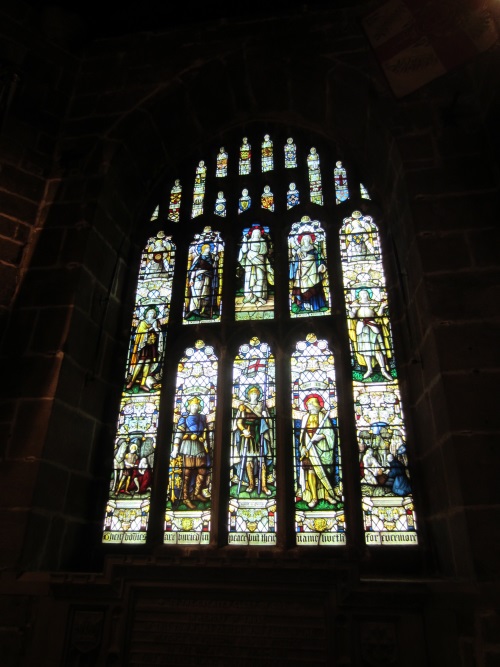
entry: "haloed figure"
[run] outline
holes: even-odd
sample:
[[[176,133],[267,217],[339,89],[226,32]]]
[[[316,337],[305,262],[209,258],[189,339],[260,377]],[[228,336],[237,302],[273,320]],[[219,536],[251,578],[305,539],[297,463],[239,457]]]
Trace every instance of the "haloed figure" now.
[[[326,267],[319,255],[317,248],[315,247],[313,235],[307,234],[298,237],[299,244],[295,254],[295,258],[291,265],[292,295],[293,301],[301,311],[317,311],[323,308],[327,305],[323,284],[323,276],[326,272]]]
[[[307,413],[302,419],[300,435],[300,483],[303,498],[312,510],[322,498],[330,503],[334,503],[336,495],[332,485],[332,479],[335,473],[334,468],[336,461],[336,437],[334,427],[321,397],[316,394],[312,394],[305,398],[304,403]]]

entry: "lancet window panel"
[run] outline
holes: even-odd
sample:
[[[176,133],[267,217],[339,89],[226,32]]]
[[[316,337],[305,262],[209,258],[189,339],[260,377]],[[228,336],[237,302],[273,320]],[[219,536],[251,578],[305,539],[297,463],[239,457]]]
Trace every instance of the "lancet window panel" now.
[[[314,221],[305,215],[299,223],[293,223],[288,239],[289,273],[289,289],[290,313],[291,317],[318,316],[330,314],[330,293],[327,266],[326,234],[319,221]]]
[[[214,430],[216,415],[217,393],[218,360],[213,348],[199,339],[193,347],[187,348],[178,365],[173,420],[174,428],[170,459],[165,517],[164,544],[206,544],[210,543],[211,520],[212,470],[214,458]]]
[[[244,228],[237,255],[235,314],[235,320],[253,320],[274,319],[275,296],[274,247],[269,227],[256,223],[249,227]]]
[[[172,222],[178,223],[180,220],[180,211],[182,192],[182,186],[179,179],[177,179],[172,187],[170,194],[169,202],[169,206],[168,219]]]
[[[326,340],[319,339],[311,332],[304,341],[298,342],[291,358],[292,404],[295,492],[295,520],[297,545],[313,546],[322,545],[341,545],[346,543],[346,530],[338,424],[338,404],[334,358]]]
[[[272,171],[274,167],[274,162],[273,143],[271,139],[269,134],[266,134],[262,143],[261,150],[261,162],[262,172]]]
[[[166,355],[166,331],[170,313],[176,248],[171,239],[160,230],[156,236],[150,238],[142,254],[136,292],[127,364],[118,417],[113,457],[113,467],[104,523],[103,542],[144,543],[147,534],[160,405],[160,395]]]
[[[277,519],[275,417],[276,419],[276,395],[274,358],[269,345],[253,337],[249,342],[241,346],[233,364],[231,441],[230,446],[230,484],[228,518],[229,545],[276,545]]]
[[[340,236],[344,294],[351,351],[353,392],[359,455],[365,537],[367,545],[412,545],[417,543],[416,521],[406,442],[406,431],[394,353],[386,285],[378,229],[372,218],[355,211],[343,223]]]
[[[201,322],[219,322],[221,317],[221,302],[224,258],[224,244],[219,232],[213,230],[207,225],[202,233],[196,234],[189,247],[185,289],[184,324],[197,324]]]

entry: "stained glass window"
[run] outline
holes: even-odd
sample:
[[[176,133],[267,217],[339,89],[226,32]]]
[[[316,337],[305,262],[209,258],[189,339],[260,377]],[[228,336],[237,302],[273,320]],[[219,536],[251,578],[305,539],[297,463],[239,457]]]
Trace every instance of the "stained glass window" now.
[[[215,322],[220,321],[221,307],[222,275],[223,267],[224,246],[219,233],[214,231],[209,227],[205,227],[202,233],[195,235],[194,240],[190,245],[189,249],[184,311],[184,323]]]
[[[241,346],[233,366],[232,419],[230,453],[229,544],[272,545],[276,543],[276,470],[275,437],[275,373],[274,358],[267,343],[261,343],[258,338],[252,338],[250,342]]]
[[[309,173],[310,197],[311,202],[321,205],[323,205],[323,198],[319,156],[315,147],[312,147],[307,158],[308,169]]]
[[[114,451],[114,463],[104,524],[103,542],[145,543],[149,517],[150,500],[158,424],[160,395],[165,357],[165,329],[169,318],[175,255],[175,247],[170,237],[160,230],[155,237],[150,238],[142,254],[134,308],[126,372],[119,412]]]
[[[356,211],[343,222],[341,230],[341,255],[347,318],[351,349],[354,399],[361,474],[361,483],[366,542],[370,545],[409,545],[417,543],[416,524],[408,464],[404,418],[395,363],[386,287],[378,230],[372,218]]]
[[[221,217],[226,217],[226,200],[222,191],[219,191],[217,195],[215,206],[215,214]]]
[[[265,185],[263,192],[261,196],[261,207],[267,210],[274,211],[274,196],[269,185]]]
[[[195,218],[203,213],[203,205],[205,193],[206,175],[206,167],[204,161],[200,161],[196,171],[193,198],[192,218]]]
[[[242,189],[242,193],[239,199],[238,206],[238,212],[239,214],[243,213],[248,210],[251,206],[251,198],[248,189]]]
[[[295,520],[297,545],[340,545],[345,543],[345,524],[340,452],[338,433],[338,403],[336,387],[334,359],[326,340],[318,340],[314,334],[309,334],[304,341],[298,342],[291,360],[292,404],[295,484]]]
[[[285,145],[284,149],[285,157],[285,168],[297,168],[296,151],[296,146],[294,142],[293,138],[288,138]]]
[[[216,416],[218,360],[213,348],[198,339],[193,347],[187,348],[178,365],[173,423],[173,437],[169,470],[165,522],[164,542],[170,544],[207,544],[210,540],[211,517],[212,469],[214,457],[214,428]]]
[[[292,208],[300,203],[300,195],[295,183],[289,183],[289,188],[287,192],[287,210]]]
[[[273,149],[273,143],[270,138],[270,134],[266,134],[262,143],[261,151],[262,157],[262,172],[272,171],[274,166]]]
[[[222,146],[217,156],[216,167],[216,177],[223,177],[227,176],[228,162],[228,154]]]
[[[236,320],[251,320],[272,319],[274,315],[274,250],[268,227],[255,223],[251,227],[243,229],[243,236],[241,240],[238,254],[237,273],[236,279],[237,285],[236,292],[235,315]]]
[[[244,137],[242,141],[242,144],[240,148],[239,169],[239,175],[249,175],[251,171],[251,146],[248,141],[248,138]]]
[[[168,219],[173,222],[179,222],[180,218],[180,207],[181,203],[182,187],[179,180],[175,180],[174,186],[172,187],[170,196],[169,209]]]
[[[290,312],[292,317],[304,316],[323,315],[330,313],[330,301],[326,259],[326,235],[318,221],[313,221],[305,215],[299,223],[294,223],[288,238],[289,264],[289,280]]]
[[[345,201],[349,198],[349,192],[347,178],[347,174],[345,169],[342,164],[342,162],[338,161],[334,170],[334,176],[336,199],[336,203],[339,204]]]
[[[176,223],[196,218],[191,226],[172,225],[170,237],[164,231],[152,232],[160,222],[161,203],[152,214],[148,241],[141,258],[127,361],[114,444],[114,463],[104,521],[103,542],[143,544],[153,521],[165,511],[163,543],[190,546],[226,544],[232,553],[239,547],[311,546],[340,547],[348,543],[359,549],[361,536],[367,546],[418,544],[405,426],[378,229],[371,217],[356,211],[342,221],[339,256],[337,239],[331,236],[336,216],[329,205],[317,219],[301,214],[299,186],[304,205],[345,202],[359,186],[360,198],[370,199],[364,184],[349,182],[342,161],[337,163],[323,193],[319,154],[314,147],[299,154],[308,156],[297,165],[297,146],[292,138],[280,139],[286,159],[275,163],[270,133],[253,140],[250,135],[229,150],[239,154],[240,188],[216,179],[227,177],[228,152],[218,144],[206,152],[213,157],[194,168],[193,207],[181,206],[182,185],[176,179],[170,193],[168,220]],[[175,246],[178,237],[184,254],[171,315]],[[261,146],[262,169],[251,175],[251,142]],[[205,198],[210,209],[204,212],[220,222],[221,232],[203,224]],[[344,494],[352,509],[353,525],[345,521]],[[223,274],[227,273],[224,289],[231,303],[222,313]],[[169,481],[152,494],[153,477]],[[178,351],[179,324],[186,341]],[[299,326],[302,333],[293,336],[291,350],[288,336]],[[165,443],[157,439],[161,432],[169,434]],[[283,272],[283,261],[288,261],[288,277]]]

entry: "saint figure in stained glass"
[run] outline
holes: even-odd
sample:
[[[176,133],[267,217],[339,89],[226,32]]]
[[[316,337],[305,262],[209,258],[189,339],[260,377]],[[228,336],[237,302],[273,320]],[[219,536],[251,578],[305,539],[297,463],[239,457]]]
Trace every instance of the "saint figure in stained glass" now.
[[[216,177],[223,177],[227,176],[228,160],[228,154],[222,146],[217,156],[216,167]]]
[[[212,232],[210,227],[206,227],[203,233],[195,236],[195,241],[190,246],[188,260],[185,312],[185,321],[191,323],[207,320],[217,322],[220,318],[220,303],[223,245],[217,232]]]
[[[208,460],[208,453],[205,448],[205,444],[208,438],[207,416],[200,412],[202,405],[201,399],[197,396],[186,400],[186,409],[182,412],[177,425],[171,454],[171,458],[175,460],[180,454],[182,458],[182,489],[181,498],[187,508],[192,510],[196,508],[195,501],[202,503],[208,502],[209,498],[205,493],[207,488]]]
[[[388,303],[384,300],[375,300],[372,295],[374,291],[367,289],[356,290],[357,298],[348,304],[348,310],[351,317],[348,322],[350,330],[350,336],[353,342],[356,357],[361,366],[366,368],[363,379],[369,378],[374,371],[373,367],[374,363],[378,363],[382,375],[390,381],[394,380],[388,371],[388,358],[391,354],[389,340],[388,319],[384,316]]]
[[[162,230],[149,239],[142,255],[136,294],[125,379],[119,414],[113,459],[114,463],[104,526],[103,542],[145,543],[149,512],[152,476],[165,352],[166,327],[168,322],[173,279],[175,246]]]
[[[251,228],[245,229],[243,235],[238,256],[238,267],[237,271],[238,287],[236,293],[236,319],[267,319],[273,316],[274,296],[273,246],[269,234],[269,229],[256,222]]]
[[[241,346],[233,367],[232,434],[230,466],[229,544],[275,544],[276,515],[275,426],[275,380],[274,359],[268,345],[254,338],[249,343]]]
[[[336,198],[336,202],[338,205],[349,198],[349,194],[346,169],[343,167],[342,162],[338,161],[334,170],[334,177]]]
[[[251,197],[250,197],[248,189],[247,190],[246,188],[242,190],[242,194],[240,198],[239,197],[238,213],[240,214],[244,212],[250,208],[251,204]]]
[[[285,157],[285,168],[297,168],[296,153],[296,146],[292,138],[288,138],[285,145],[284,149]]]
[[[171,190],[169,206],[169,210],[168,219],[173,222],[179,222],[180,216],[180,207],[181,203],[182,187],[179,180],[177,179],[174,184]]]
[[[289,189],[287,193],[287,208],[288,210],[300,203],[300,195],[295,183],[289,183]]]
[[[266,185],[261,196],[261,207],[270,211],[274,211],[274,196],[269,185]]]
[[[149,306],[145,311],[137,326],[132,347],[130,359],[130,378],[126,387],[129,390],[133,388],[136,383],[142,391],[149,391],[155,387],[155,375],[162,363],[163,351],[163,336],[159,321],[159,309],[155,306]]]
[[[175,404],[173,419],[174,426],[173,430],[165,524],[164,542],[170,544],[207,544],[210,538],[212,469],[214,452],[214,429],[216,410],[217,360],[213,348],[198,340],[193,347],[187,348],[178,365]]]
[[[298,343],[292,358],[291,372],[292,386],[292,405],[295,457],[296,532],[298,544],[342,544],[345,540],[344,534],[345,526],[341,478],[340,453],[338,439],[337,402],[334,361],[326,341],[317,339],[314,334],[309,334],[305,340]]]
[[[340,234],[343,278],[349,336],[351,341],[353,388],[361,479],[362,502],[366,544],[371,545],[410,545],[418,543],[405,440],[405,427],[392,344],[387,295],[378,229],[370,216],[364,216],[357,210],[344,220]]]
[[[304,400],[304,406],[306,413],[302,419],[299,437],[301,466],[299,478],[299,487],[302,498],[306,500],[310,499],[307,503],[308,507],[312,509],[318,505],[319,498],[324,498],[327,503],[333,504],[335,500],[335,492],[327,471],[335,466],[336,434],[330,417],[324,406],[324,401],[319,394],[312,393],[307,395]]]
[[[221,217],[226,217],[226,200],[222,191],[219,191],[217,195],[215,206],[215,214]]]
[[[321,205],[323,205],[323,201],[322,186],[320,168],[320,161],[319,156],[315,147],[312,147],[307,158],[310,188],[310,198],[311,202]]]
[[[270,134],[266,134],[262,143],[262,172],[265,172],[273,170],[274,163],[273,158],[273,143],[270,138]]]
[[[203,205],[205,192],[206,172],[206,167],[204,161],[200,161],[196,171],[194,190],[193,201],[192,218],[195,218],[203,213]]]
[[[234,422],[234,436],[235,458],[239,458],[240,462],[238,473],[238,485],[241,491],[241,482],[245,484],[246,493],[250,494],[256,490],[258,495],[270,496],[272,492],[267,486],[268,480],[267,471],[272,455],[272,434],[266,408],[262,401],[262,389],[257,385],[252,385],[247,388],[243,399],[239,403]]]
[[[300,223],[295,223],[289,236],[290,300],[292,315],[316,315],[329,312],[329,298],[326,259],[326,243],[325,234],[318,221],[311,221],[308,217],[304,217]]]
[[[251,146],[248,141],[248,138],[244,137],[242,141],[242,144],[240,148],[239,169],[239,175],[246,175],[250,174],[251,170]]]

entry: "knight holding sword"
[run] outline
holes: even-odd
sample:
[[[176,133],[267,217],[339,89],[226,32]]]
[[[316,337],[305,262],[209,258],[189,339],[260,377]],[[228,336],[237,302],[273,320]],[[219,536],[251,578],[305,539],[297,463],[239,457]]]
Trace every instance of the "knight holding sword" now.
[[[234,422],[234,439],[235,449],[239,455],[240,463],[238,493],[243,479],[247,485],[246,490],[249,494],[257,488],[258,492],[270,496],[272,492],[267,485],[268,465],[272,458],[272,431],[269,424],[269,418],[265,404],[262,400],[262,392],[259,386],[253,384],[245,392],[246,400],[240,402]]]
[[[324,402],[320,394],[310,394],[304,398],[304,406],[307,412],[302,419],[300,433],[300,467],[299,484],[302,490],[302,496],[312,510],[317,504],[321,498],[332,504],[341,499],[334,490],[332,483],[335,473],[337,444],[336,439],[336,432],[328,411],[324,407]]]

